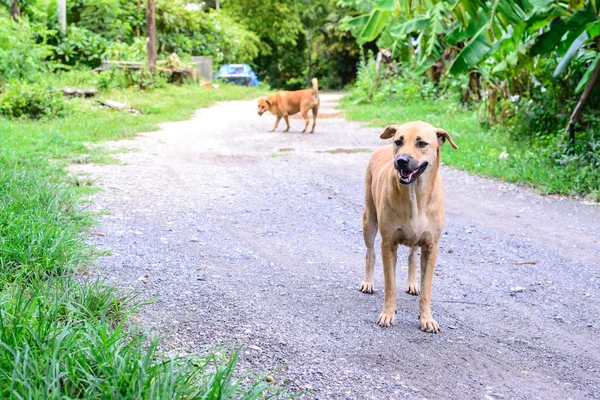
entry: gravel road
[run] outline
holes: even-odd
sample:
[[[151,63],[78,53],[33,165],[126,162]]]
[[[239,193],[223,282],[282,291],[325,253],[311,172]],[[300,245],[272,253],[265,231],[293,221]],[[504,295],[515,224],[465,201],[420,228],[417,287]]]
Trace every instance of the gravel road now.
[[[365,250],[361,232],[364,173],[371,151],[385,143],[378,138],[381,130],[342,120],[333,107],[340,96],[324,94],[315,134],[300,134],[302,120],[291,119],[291,133],[271,132],[274,116],[257,117],[255,101],[221,103],[196,113],[190,121],[164,124],[160,131],[143,134],[132,140],[106,144],[110,147],[131,149],[117,155],[122,164],[74,166],[74,172],[91,174],[102,191],[93,198],[92,209],[103,210],[98,234],[90,240],[111,254],[101,258],[94,272],[122,286],[142,290],[144,298],[160,298],[141,312],[140,322],[167,336],[168,346],[180,352],[204,352],[216,345],[236,342],[245,346],[242,364],[262,371],[288,365],[275,376],[295,390],[314,389],[307,399],[600,399],[600,208],[562,197],[542,196],[526,188],[474,176],[444,166],[442,173],[446,192],[446,220],[433,286],[433,312],[443,331],[436,335],[420,332],[417,317],[417,298],[399,292],[396,326],[382,329],[375,324],[383,303],[383,278],[378,251],[374,295],[360,293]],[[406,249],[401,247],[397,280],[402,287],[406,274]]]

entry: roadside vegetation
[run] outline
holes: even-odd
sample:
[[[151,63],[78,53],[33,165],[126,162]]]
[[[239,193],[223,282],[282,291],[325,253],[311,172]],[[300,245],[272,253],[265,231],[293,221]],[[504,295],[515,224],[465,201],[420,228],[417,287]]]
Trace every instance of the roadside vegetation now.
[[[134,293],[126,293],[100,280],[88,278],[86,274],[98,254],[85,241],[85,234],[94,224],[95,215],[87,212],[81,196],[90,190],[86,183],[68,176],[63,167],[74,162],[107,162],[110,155],[89,145],[98,141],[131,137],[137,132],[156,129],[156,122],[187,118],[194,109],[207,106],[215,101],[256,97],[260,91],[224,85],[217,90],[185,85],[180,87],[170,86],[144,93],[125,90],[101,91],[100,96],[123,101],[146,112],[140,116],[97,107],[92,101],[71,99],[63,116],[35,121],[0,119],[0,348],[0,397],[5,398],[243,398],[252,399],[278,393],[279,389],[265,382],[263,377],[250,374],[246,377],[235,369],[239,349],[223,349],[221,353],[181,357],[167,354],[157,338],[128,322],[128,317],[142,305]]]
[[[345,24],[363,47],[365,56],[360,66],[356,83],[344,104],[349,118],[379,125],[421,119],[451,130],[461,150],[445,153],[444,162],[476,173],[531,185],[546,193],[558,193],[600,200],[600,49],[600,2],[589,0],[565,3],[559,1],[525,2],[506,0],[487,2],[476,0],[428,3],[386,0],[371,1],[347,0],[342,2],[354,16],[346,19]],[[374,46],[382,51],[376,55],[367,51]]]
[[[164,341],[155,334],[133,324],[129,317],[144,305],[133,292],[127,292],[89,274],[99,253],[85,241],[98,216],[86,210],[84,196],[93,190],[89,182],[69,175],[64,168],[73,163],[114,162],[109,153],[94,144],[102,141],[128,138],[139,132],[157,129],[157,123],[188,118],[195,109],[208,106],[217,101],[254,98],[264,93],[264,88],[247,88],[224,84],[206,88],[192,82],[173,85],[168,73],[150,74],[143,69],[132,73],[120,70],[98,73],[90,70],[107,54],[146,52],[134,37],[131,43],[121,42],[110,28],[103,37],[89,28],[70,26],[68,38],[59,37],[41,6],[57,2],[20,2],[22,15],[10,18],[13,6],[0,13],[0,397],[8,399],[64,399],[69,398],[154,399],[194,398],[215,399],[236,398],[243,399],[288,398],[281,387],[250,371],[241,371],[236,367],[241,348],[215,349],[214,353],[183,356],[164,346]],[[120,29],[119,19],[103,20],[111,2],[68,2],[80,11],[77,17],[98,24],[97,31],[114,26]],[[59,89],[66,87],[94,88],[99,91],[94,98],[66,98]],[[100,107],[98,101],[113,100],[137,109],[141,114]]]

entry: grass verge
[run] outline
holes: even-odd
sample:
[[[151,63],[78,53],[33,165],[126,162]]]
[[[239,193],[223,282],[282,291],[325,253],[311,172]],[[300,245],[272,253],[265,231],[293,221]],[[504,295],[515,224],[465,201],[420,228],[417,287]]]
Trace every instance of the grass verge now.
[[[85,281],[76,275],[94,260],[93,250],[84,241],[84,231],[94,223],[93,216],[86,212],[81,203],[82,189],[67,177],[64,167],[74,161],[104,161],[107,155],[89,148],[85,143],[130,137],[138,132],[156,129],[158,122],[186,119],[194,109],[208,106],[215,101],[251,98],[260,95],[262,90],[228,86],[221,86],[217,91],[184,84],[142,93],[125,90],[100,93],[100,97],[124,102],[142,110],[145,114],[136,116],[117,111],[97,108],[93,101],[71,100],[68,117],[37,121],[0,119],[0,399],[64,399],[68,398],[153,399],[193,398],[216,399],[233,398],[254,399],[286,397],[283,390],[252,373],[240,376],[235,370],[239,350],[235,348],[221,353],[189,357],[168,357],[162,353],[157,339],[128,324],[126,318],[141,305],[134,295],[125,294],[101,281]]]
[[[473,173],[502,179],[511,182],[529,185],[546,194],[561,194],[581,196],[587,196],[593,200],[600,201],[600,173],[592,167],[587,168],[572,164],[562,164],[552,159],[549,155],[556,143],[547,143],[541,148],[529,143],[512,140],[504,127],[486,128],[479,123],[476,112],[468,109],[448,99],[426,101],[416,98],[410,101],[391,100],[384,103],[370,104],[355,104],[345,99],[340,103],[349,120],[367,122],[373,126],[383,126],[417,120],[422,120],[447,130],[452,136],[459,147],[458,152],[448,147],[444,149],[443,161],[447,164]]]

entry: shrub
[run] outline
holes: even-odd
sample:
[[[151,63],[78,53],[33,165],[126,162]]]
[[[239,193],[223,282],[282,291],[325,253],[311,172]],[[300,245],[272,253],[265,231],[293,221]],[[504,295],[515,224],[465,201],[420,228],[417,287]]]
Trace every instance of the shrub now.
[[[137,70],[113,68],[104,72],[99,76],[97,85],[99,89],[106,90],[116,89],[119,88],[124,89],[128,88],[138,90],[144,90],[164,87],[166,85],[167,81],[165,74],[160,72],[154,75],[152,75],[145,67]]]
[[[375,99],[376,94],[382,91],[382,82],[380,74],[376,70],[376,61],[370,57],[361,59],[358,69],[357,76],[354,89],[346,96],[355,104],[372,103]]]
[[[442,97],[456,96],[460,89],[466,86],[466,79],[446,77],[436,84],[427,80],[423,74],[417,72],[409,66],[394,63],[389,65],[382,63],[378,72],[376,68],[376,61],[370,56],[360,61],[358,74],[354,89],[347,97],[356,104],[381,103],[393,99],[400,99],[413,100],[417,98],[432,100]]]
[[[66,102],[63,98],[62,93],[49,91],[47,86],[40,84],[31,84],[16,81],[7,86],[7,90],[0,95],[0,114],[10,118],[20,118],[25,117],[35,119],[45,117],[62,116],[67,110]]]
[[[105,52],[108,44],[105,38],[85,28],[70,25],[67,30],[67,34],[58,36],[56,45],[54,51],[54,58],[62,63],[66,65],[75,66],[82,65],[94,68],[99,66],[101,62],[101,57]]]
[[[44,37],[51,33],[40,25],[30,23],[26,20],[22,20],[18,23],[14,21],[6,16],[0,17],[0,79],[8,81],[15,79],[25,79],[32,80],[37,78],[39,74],[49,71],[50,65],[42,61],[52,53],[51,47],[44,43]]]
[[[259,41],[258,36],[223,13],[207,12],[187,7],[188,2],[178,0],[164,1],[157,1],[156,8],[157,39],[160,52],[164,54],[176,53],[180,55],[184,54],[213,56],[215,65],[231,62],[241,63],[250,61],[258,55],[258,49]]]
[[[101,35],[108,40],[113,41],[125,41],[129,39],[133,28],[125,17],[125,13],[119,0],[72,0],[67,3],[69,6],[67,20],[74,25],[85,28],[90,31]]]
[[[147,45],[145,40],[141,38],[135,38],[132,44],[128,44],[124,42],[109,42],[102,57],[103,60],[124,61],[146,61],[147,57]]]

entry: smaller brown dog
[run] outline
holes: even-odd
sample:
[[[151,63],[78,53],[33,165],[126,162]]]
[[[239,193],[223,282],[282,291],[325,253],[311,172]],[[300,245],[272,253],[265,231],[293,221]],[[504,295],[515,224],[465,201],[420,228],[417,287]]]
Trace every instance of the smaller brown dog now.
[[[313,89],[309,89],[293,91],[279,91],[265,98],[258,99],[258,113],[261,117],[267,110],[277,117],[274,127],[270,132],[274,131],[277,127],[282,117],[284,118],[287,126],[283,132],[288,132],[290,127],[289,123],[288,116],[300,112],[305,121],[305,125],[302,132],[305,132],[310,121],[308,115],[309,110],[312,110],[313,118],[312,128],[310,133],[314,133],[315,126],[320,102],[318,91],[318,80],[314,77],[312,80]]]

